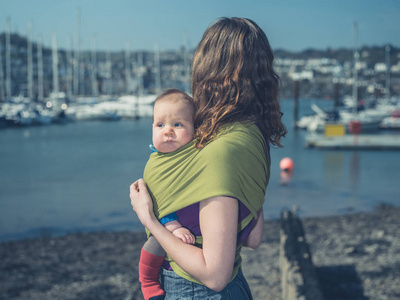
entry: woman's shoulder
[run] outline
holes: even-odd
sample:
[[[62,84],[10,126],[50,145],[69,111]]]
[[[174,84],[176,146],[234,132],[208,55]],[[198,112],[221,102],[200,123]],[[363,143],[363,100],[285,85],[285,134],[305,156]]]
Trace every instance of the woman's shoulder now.
[[[250,122],[231,122],[233,123],[229,123],[222,126],[221,131],[222,132],[229,132],[244,131],[248,131],[258,127],[254,123]]]
[[[251,144],[258,143],[264,140],[262,133],[256,124],[248,122],[234,122],[236,123],[225,124],[220,130],[217,135],[210,143],[210,145],[218,146],[220,144],[225,144],[227,143],[231,145],[242,145],[246,146],[249,142]]]
[[[208,143],[200,152],[204,156],[213,155],[215,160],[218,157],[242,157],[250,153],[264,153],[266,148],[265,141],[262,134],[257,126],[251,123],[231,123],[233,124],[228,124],[221,128],[221,129],[217,136]]]

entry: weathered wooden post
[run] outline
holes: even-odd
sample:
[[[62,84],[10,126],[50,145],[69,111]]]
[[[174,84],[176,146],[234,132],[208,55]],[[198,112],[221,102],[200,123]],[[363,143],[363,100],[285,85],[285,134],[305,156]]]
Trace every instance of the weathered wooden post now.
[[[282,300],[322,300],[323,296],[317,275],[312,262],[311,252],[307,243],[303,227],[301,222],[296,213],[285,210],[281,215],[281,229],[280,252],[280,266],[281,274],[282,296]]]

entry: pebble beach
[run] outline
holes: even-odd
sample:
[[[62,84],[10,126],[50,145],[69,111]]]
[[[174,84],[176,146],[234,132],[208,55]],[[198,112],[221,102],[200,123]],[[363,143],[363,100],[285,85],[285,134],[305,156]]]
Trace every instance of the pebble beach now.
[[[143,299],[139,288],[137,269],[140,249],[145,239],[144,232],[94,232],[88,233],[71,234],[59,237],[45,237],[0,243],[0,299]],[[400,208],[382,205],[372,212],[368,212],[326,217],[301,218],[314,263],[325,299],[374,299],[379,300],[400,299]],[[262,244],[257,250],[243,249],[243,271],[253,292],[254,299],[281,299],[279,260],[280,236],[280,220],[265,221],[265,230]]]

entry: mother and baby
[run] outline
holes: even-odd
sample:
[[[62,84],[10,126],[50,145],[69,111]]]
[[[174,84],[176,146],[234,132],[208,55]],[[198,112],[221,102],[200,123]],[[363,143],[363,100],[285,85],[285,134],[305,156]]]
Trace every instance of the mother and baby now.
[[[242,246],[258,248],[263,234],[263,206],[270,173],[269,145],[281,146],[280,139],[286,135],[286,129],[282,122],[278,96],[279,78],[273,68],[274,57],[266,35],[254,21],[242,18],[220,18],[206,30],[194,54],[192,76],[192,98],[179,90],[169,89],[159,95],[154,105],[153,128],[153,151],[145,168],[143,179],[139,179],[130,186],[131,203],[149,238],[142,248],[139,266],[139,279],[145,299],[252,299],[251,291],[242,273],[240,253]]]

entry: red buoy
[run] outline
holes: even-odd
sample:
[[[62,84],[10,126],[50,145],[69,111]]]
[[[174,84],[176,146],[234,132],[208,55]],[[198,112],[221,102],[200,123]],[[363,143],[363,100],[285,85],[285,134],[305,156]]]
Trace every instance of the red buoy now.
[[[292,172],[294,167],[294,163],[292,159],[287,157],[286,157],[281,160],[279,165],[281,170],[287,172]]]

